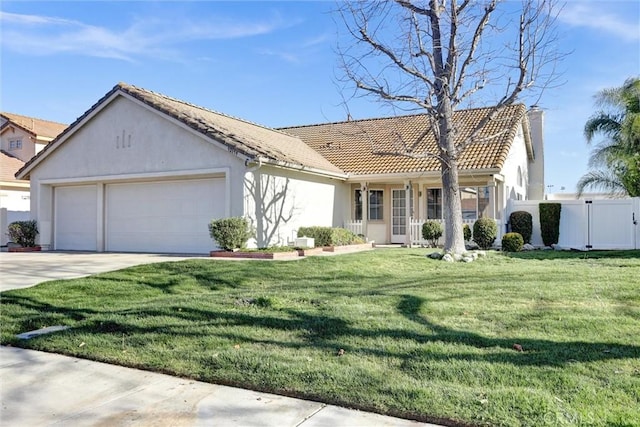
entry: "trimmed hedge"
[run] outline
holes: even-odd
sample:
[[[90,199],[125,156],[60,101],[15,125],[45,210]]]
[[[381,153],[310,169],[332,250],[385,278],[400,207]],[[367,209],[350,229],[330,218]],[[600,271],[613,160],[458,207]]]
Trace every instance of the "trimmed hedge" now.
[[[423,239],[428,240],[431,246],[432,247],[436,247],[439,239],[443,234],[442,224],[438,221],[433,220],[429,220],[422,224],[422,235]]]
[[[471,227],[467,224],[465,224],[467,223],[463,224],[463,228],[464,240],[466,241],[470,241],[472,237]]]
[[[523,237],[524,243],[530,243],[533,229],[532,215],[528,212],[524,211],[516,211],[511,213],[509,218],[509,222],[511,226],[511,232],[518,233]]]
[[[298,237],[307,237],[314,238],[315,247],[338,246],[343,246],[353,244],[365,243],[363,239],[349,230],[342,228],[323,227],[321,226],[314,226],[310,227],[299,227],[297,234]]]
[[[209,225],[209,229],[210,235],[220,247],[226,250],[232,250],[242,248],[244,248],[248,239],[252,237],[253,235],[248,222],[245,218],[239,217],[230,217],[211,221]]]
[[[523,236],[519,233],[515,232],[510,232],[505,234],[502,238],[502,250],[506,252],[519,252],[523,249],[524,241]]]
[[[26,221],[18,221],[10,223],[8,227],[8,234],[12,242],[16,243],[23,247],[34,247],[36,238],[39,233],[36,220],[30,220]]]
[[[487,249],[491,247],[495,240],[497,236],[497,226],[495,220],[488,218],[480,218],[476,220],[473,226],[473,238],[474,242],[478,244],[481,249]]]
[[[560,221],[561,213],[561,203],[539,203],[539,213],[542,239],[545,246],[550,246],[553,244],[557,244],[559,240]]]

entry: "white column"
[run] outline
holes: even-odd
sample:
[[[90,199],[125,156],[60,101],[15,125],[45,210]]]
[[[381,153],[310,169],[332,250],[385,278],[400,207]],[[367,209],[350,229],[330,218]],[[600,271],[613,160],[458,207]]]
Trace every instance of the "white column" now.
[[[405,193],[405,207],[406,205],[405,216],[406,229],[405,238],[405,243],[407,247],[411,247],[411,218],[412,214],[411,209],[411,197],[412,187],[410,181],[404,181]]]
[[[365,182],[360,184],[361,197],[362,205],[362,233],[365,237],[365,239],[368,239],[368,232],[367,228],[368,224],[368,183]]]

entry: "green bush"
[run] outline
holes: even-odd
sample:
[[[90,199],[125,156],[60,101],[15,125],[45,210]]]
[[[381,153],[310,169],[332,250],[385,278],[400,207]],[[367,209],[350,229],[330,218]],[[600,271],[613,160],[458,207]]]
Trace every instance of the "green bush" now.
[[[250,229],[248,221],[244,218],[240,217],[231,217],[211,221],[209,225],[210,236],[214,239],[220,247],[226,250],[231,250],[245,247],[248,239],[252,237],[253,234]]]
[[[463,228],[464,240],[466,241],[470,241],[472,237],[472,234],[471,229],[469,225],[465,223],[464,225],[463,223]]]
[[[315,247],[334,246],[342,246],[346,245],[364,243],[364,239],[347,229],[336,227],[337,228],[328,227],[315,226],[311,227],[299,227],[297,234],[298,237],[307,237],[314,238]]]
[[[529,212],[523,211],[515,211],[510,214],[509,220],[511,227],[511,231],[515,233],[519,233],[522,237],[525,243],[530,243],[532,234],[533,227],[532,216]]]
[[[524,240],[523,236],[519,233],[515,232],[510,232],[505,234],[502,238],[502,250],[506,252],[520,252],[522,249],[524,244]]]
[[[332,236],[332,227],[312,226],[310,227],[301,227],[298,229],[297,236],[300,237],[305,237],[314,238],[314,242],[316,247],[331,246]]]
[[[443,234],[442,224],[438,221],[433,220],[429,220],[422,224],[422,235],[423,239],[428,240],[431,247],[436,247],[439,239]]]
[[[478,244],[479,247],[483,249],[487,249],[491,247],[495,240],[497,236],[497,226],[495,220],[488,218],[480,218],[476,220],[473,226],[473,238],[474,242]]]
[[[560,221],[561,213],[561,203],[539,203],[539,213],[542,239],[545,246],[550,246],[553,244],[557,244],[559,240]]]
[[[8,227],[8,233],[11,241],[18,244],[23,247],[34,247],[36,238],[38,234],[37,220],[30,220],[26,221],[20,221],[12,222]]]

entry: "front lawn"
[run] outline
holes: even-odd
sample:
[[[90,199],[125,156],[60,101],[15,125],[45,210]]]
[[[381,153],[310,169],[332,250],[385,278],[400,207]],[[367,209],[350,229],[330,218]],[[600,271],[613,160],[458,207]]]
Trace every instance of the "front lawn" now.
[[[565,425],[640,426],[640,251],[613,253],[536,253],[508,256],[496,253],[469,264],[427,260],[425,249],[380,249],[362,253],[285,262],[194,260],[141,266],[80,279],[54,282],[0,294],[1,343],[71,355],[212,382],[290,395],[415,419],[450,424],[522,426]],[[53,325],[72,326],[66,331],[21,342],[15,334]]]

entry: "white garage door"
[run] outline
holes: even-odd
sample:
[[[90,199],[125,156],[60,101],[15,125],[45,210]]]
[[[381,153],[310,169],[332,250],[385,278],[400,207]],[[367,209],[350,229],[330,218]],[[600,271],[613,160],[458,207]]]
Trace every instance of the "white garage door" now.
[[[82,186],[56,187],[54,191],[54,204],[55,208],[54,217],[54,246],[56,250],[80,250],[97,251],[97,194],[95,185],[84,185]]]
[[[178,253],[207,253],[213,249],[213,242],[209,235],[208,224],[213,218],[221,218],[225,216],[225,192],[224,179],[201,179],[140,183],[110,184],[106,186],[106,250],[128,252]]]

